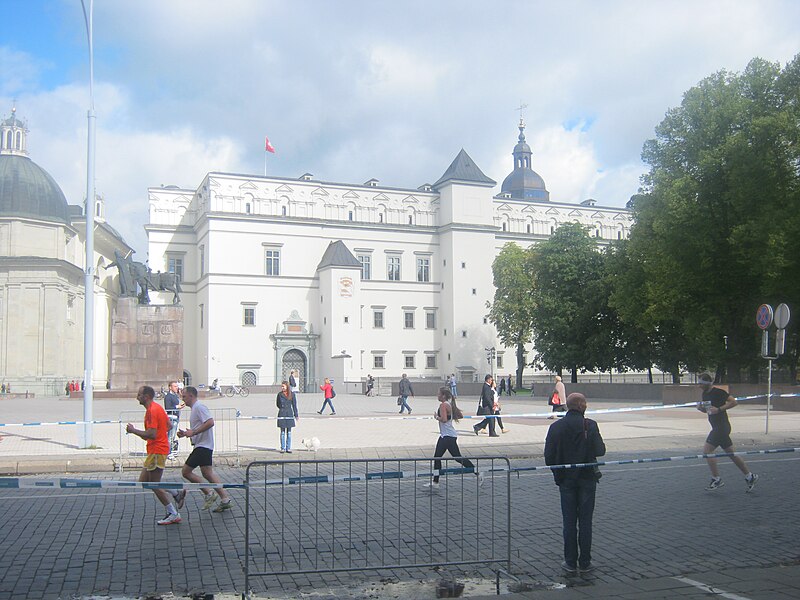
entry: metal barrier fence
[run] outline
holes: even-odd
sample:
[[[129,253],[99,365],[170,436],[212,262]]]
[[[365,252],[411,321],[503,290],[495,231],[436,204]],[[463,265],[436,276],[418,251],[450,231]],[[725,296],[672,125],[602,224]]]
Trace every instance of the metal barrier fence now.
[[[261,461],[248,464],[246,472],[245,541],[245,594],[250,593],[252,577],[458,565],[504,563],[509,571],[511,558],[511,485],[509,460],[503,456],[472,459],[474,470],[454,463],[455,459],[443,457],[439,489],[424,487],[434,473],[432,458],[337,460]]]
[[[234,456],[237,467],[239,464],[239,427],[238,419],[239,411],[235,408],[208,408],[214,421],[214,456]],[[119,418],[119,432],[120,466],[122,459],[146,455],[146,441],[135,435],[126,434],[126,426],[129,421],[141,429],[143,425],[144,411],[121,411]],[[178,457],[185,458],[192,450],[191,442],[185,438],[178,438]],[[182,412],[178,428],[185,429],[189,428],[189,422],[190,408],[185,408]]]

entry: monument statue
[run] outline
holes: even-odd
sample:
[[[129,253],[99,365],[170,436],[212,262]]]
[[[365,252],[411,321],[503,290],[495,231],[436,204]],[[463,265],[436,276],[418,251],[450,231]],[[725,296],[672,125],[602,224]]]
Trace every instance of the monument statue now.
[[[149,290],[162,291],[173,291],[173,305],[180,303],[179,293],[182,291],[178,277],[173,273],[166,273],[158,272],[154,274],[148,266],[140,262],[132,260],[129,256],[123,256],[121,252],[115,249],[115,261],[108,265],[108,269],[115,266],[119,271],[120,295],[124,297],[134,297],[138,296],[140,304],[150,304]]]

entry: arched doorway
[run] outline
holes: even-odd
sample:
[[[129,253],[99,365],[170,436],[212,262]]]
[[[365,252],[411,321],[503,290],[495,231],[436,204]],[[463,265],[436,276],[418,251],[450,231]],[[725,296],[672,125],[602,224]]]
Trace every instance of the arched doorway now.
[[[298,374],[298,386],[301,391],[305,390],[307,379],[307,363],[306,356],[299,349],[290,349],[282,356],[281,377],[281,381],[288,381],[290,372],[294,369]]]

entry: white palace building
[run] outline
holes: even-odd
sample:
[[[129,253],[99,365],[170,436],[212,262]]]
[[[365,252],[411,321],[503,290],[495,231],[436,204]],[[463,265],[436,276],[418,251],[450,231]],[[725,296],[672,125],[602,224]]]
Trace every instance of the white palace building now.
[[[150,268],[178,273],[183,283],[185,376],[197,384],[218,378],[223,384],[268,385],[287,379],[290,369],[299,370],[302,388],[311,391],[325,376],[348,382],[361,381],[368,373],[378,378],[442,379],[452,372],[462,381],[472,381],[487,372],[486,347],[498,347],[498,370],[511,373],[517,368],[514,348],[502,348],[493,325],[486,320],[487,303],[493,301],[492,261],[508,241],[525,247],[546,239],[561,223],[577,221],[589,227],[595,236],[605,241],[627,237],[632,222],[629,210],[595,206],[593,199],[577,204],[553,202],[542,178],[531,167],[531,153],[521,120],[519,138],[513,152],[514,168],[496,192],[496,182],[486,176],[463,149],[435,183],[408,189],[381,186],[374,178],[362,184],[316,181],[310,172],[296,178],[210,172],[196,189],[181,189],[173,186],[149,188],[148,252]]]

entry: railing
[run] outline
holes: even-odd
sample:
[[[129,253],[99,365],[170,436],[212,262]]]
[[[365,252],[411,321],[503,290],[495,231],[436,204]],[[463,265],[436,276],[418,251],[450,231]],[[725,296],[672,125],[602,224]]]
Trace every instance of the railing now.
[[[424,485],[432,480],[434,462],[432,458],[285,461],[262,461],[250,463],[246,469],[245,546],[245,591],[251,592],[251,578],[285,575],[478,564],[484,565],[502,563],[510,571],[511,551],[511,495],[510,462],[502,456],[473,459],[474,468],[463,468],[451,458],[442,458],[440,487],[434,490]]]
[[[239,428],[238,417],[239,411],[235,408],[209,408],[210,415],[214,420],[214,456],[226,456],[235,458],[235,465],[239,465]],[[126,426],[128,422],[134,423],[139,429],[143,427],[144,411],[121,411],[119,418],[119,470],[122,470],[123,459],[146,455],[146,441],[135,435],[126,434]],[[179,438],[178,457],[184,459],[192,450],[191,442],[184,438]],[[181,411],[181,419],[179,423],[179,428],[188,430],[190,410],[188,407]]]

